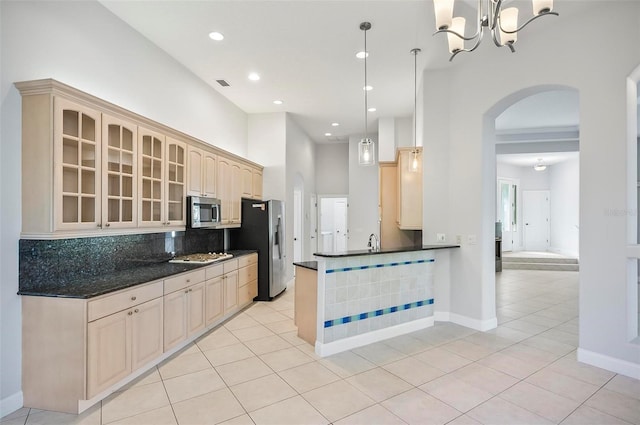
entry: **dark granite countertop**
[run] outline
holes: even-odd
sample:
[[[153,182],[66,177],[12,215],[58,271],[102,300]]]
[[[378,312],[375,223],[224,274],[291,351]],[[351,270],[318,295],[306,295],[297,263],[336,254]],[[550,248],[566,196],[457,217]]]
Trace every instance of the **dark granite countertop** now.
[[[356,250],[336,252],[324,252],[314,253],[315,256],[320,257],[334,258],[354,256],[374,255],[394,253],[409,252],[428,250],[432,250],[452,248],[459,248],[460,245],[436,244],[432,245],[420,245],[412,247],[405,247],[388,249],[372,250]]]
[[[70,282],[53,282],[36,290],[20,290],[18,295],[76,298],[86,299],[142,284],[166,278],[180,273],[187,272],[200,268],[223,263],[234,259],[230,259],[214,263],[204,264],[171,263],[167,261],[156,263],[148,264],[135,268],[114,272],[104,275],[82,277]],[[256,252],[255,250],[226,251],[236,258]]]
[[[293,265],[317,271],[317,261],[306,261],[304,262],[294,262]]]

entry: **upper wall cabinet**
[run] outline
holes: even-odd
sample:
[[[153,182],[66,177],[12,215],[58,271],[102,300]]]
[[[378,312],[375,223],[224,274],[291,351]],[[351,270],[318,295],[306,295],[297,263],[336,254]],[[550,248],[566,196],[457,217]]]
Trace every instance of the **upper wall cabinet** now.
[[[102,137],[102,156],[103,160],[102,177],[102,197],[103,213],[102,222],[104,227],[135,227],[137,223],[137,208],[136,204],[137,182],[137,164],[135,160],[137,156],[137,126],[129,122],[103,114],[102,119],[103,132]]]
[[[92,235],[160,231],[183,229],[186,223],[186,195],[192,195],[222,198],[226,224],[233,226],[240,225],[240,200],[242,196],[260,198],[262,189],[262,167],[158,123],[53,80],[52,79],[14,83],[22,95],[22,237],[34,239],[73,237]]]
[[[397,158],[397,219],[398,227],[403,230],[422,230],[422,151],[420,147],[415,154],[413,148],[402,148],[398,149]]]
[[[191,146],[188,146],[188,165],[189,173],[187,194],[190,196],[216,197],[216,172],[216,155],[208,151]]]

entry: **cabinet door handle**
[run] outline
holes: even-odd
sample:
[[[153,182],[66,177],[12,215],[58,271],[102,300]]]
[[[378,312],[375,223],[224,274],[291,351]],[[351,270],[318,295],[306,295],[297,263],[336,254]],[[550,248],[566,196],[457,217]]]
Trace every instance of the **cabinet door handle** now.
[[[139,309],[135,309],[134,312],[137,313],[139,312]]]
[[[190,287],[189,292],[192,292],[192,288],[191,289]]]
[[[131,316],[133,313],[132,311],[129,311],[128,314],[129,315]]]
[[[106,225],[106,227],[110,227],[110,223],[106,223],[105,227]]]
[[[190,279],[187,279],[186,282],[189,283],[190,283]]]
[[[131,299],[133,301],[134,301],[138,298],[136,296],[132,296]]]
[[[102,228],[102,224],[98,223],[97,226],[98,228]]]

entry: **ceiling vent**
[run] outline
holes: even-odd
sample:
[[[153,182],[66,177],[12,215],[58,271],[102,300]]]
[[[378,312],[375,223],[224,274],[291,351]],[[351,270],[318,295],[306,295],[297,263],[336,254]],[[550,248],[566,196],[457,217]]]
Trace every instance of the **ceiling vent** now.
[[[218,84],[219,84],[224,87],[227,87],[231,85],[226,81],[222,79],[218,79],[220,80],[216,80]]]

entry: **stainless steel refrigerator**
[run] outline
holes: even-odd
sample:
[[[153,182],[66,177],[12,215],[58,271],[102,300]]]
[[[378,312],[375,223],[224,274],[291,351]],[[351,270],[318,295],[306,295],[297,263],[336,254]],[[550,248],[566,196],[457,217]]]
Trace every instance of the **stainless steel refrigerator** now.
[[[243,250],[248,249],[258,251],[258,294],[255,300],[260,301],[269,301],[286,289],[286,262],[285,213],[284,202],[278,200],[260,201],[248,199],[242,199],[242,223],[241,228],[231,230],[229,234],[230,238],[229,245],[231,249]]]

